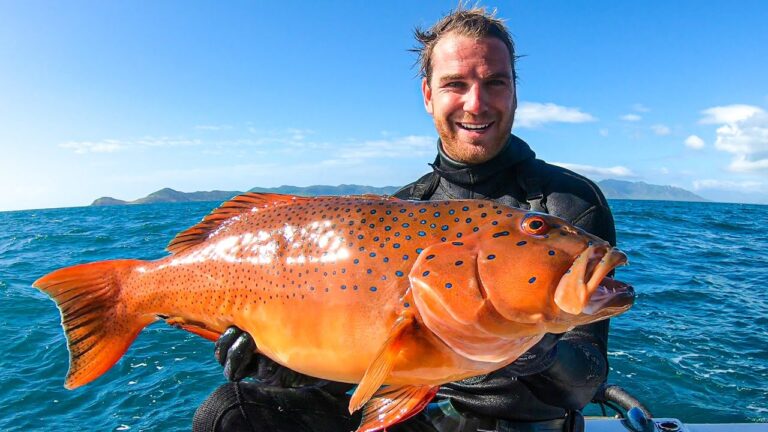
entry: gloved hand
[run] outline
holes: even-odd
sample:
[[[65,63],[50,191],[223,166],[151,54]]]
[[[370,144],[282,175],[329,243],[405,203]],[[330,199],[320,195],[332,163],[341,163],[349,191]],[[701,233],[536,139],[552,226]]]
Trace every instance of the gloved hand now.
[[[214,355],[217,360],[224,368],[224,375],[230,381],[239,381],[247,377],[251,377],[259,381],[269,385],[284,387],[298,387],[324,385],[326,382],[294,371],[282,366],[265,356],[258,353],[256,345],[252,337],[247,333],[235,326],[230,326],[215,343]]]
[[[554,363],[557,352],[557,343],[564,334],[557,334],[547,333],[537,344],[532,347],[511,364],[504,369],[515,376],[525,376],[539,373],[547,369]]]

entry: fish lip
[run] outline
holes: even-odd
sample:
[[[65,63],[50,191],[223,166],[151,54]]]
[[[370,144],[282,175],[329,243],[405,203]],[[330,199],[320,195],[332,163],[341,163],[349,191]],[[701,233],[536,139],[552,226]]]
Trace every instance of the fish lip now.
[[[590,256],[586,274],[590,278],[586,278],[589,291],[593,292],[584,308],[583,313],[591,315],[604,309],[608,309],[605,313],[615,309],[625,310],[633,304],[635,296],[634,288],[628,284],[608,276],[613,271],[617,268],[628,264],[628,258],[622,251],[614,247],[600,247]]]
[[[621,251],[605,242],[594,244],[591,241],[587,248],[577,255],[571,266],[562,276],[555,291],[554,300],[556,304],[563,312],[573,315],[578,315],[582,313],[584,308],[589,306],[589,310],[594,313],[600,304],[594,303],[590,304],[592,297],[597,291],[607,276],[617,267],[627,264],[627,256]]]

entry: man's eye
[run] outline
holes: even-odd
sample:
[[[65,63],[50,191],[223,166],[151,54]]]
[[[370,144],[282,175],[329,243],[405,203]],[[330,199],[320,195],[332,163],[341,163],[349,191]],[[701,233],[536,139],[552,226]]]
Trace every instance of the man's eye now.
[[[507,82],[499,79],[489,80],[488,84],[495,87],[502,86],[506,87],[507,86]]]
[[[448,88],[454,88],[459,89],[457,88],[462,88],[465,86],[464,83],[460,82],[449,82],[444,85],[444,86]]]

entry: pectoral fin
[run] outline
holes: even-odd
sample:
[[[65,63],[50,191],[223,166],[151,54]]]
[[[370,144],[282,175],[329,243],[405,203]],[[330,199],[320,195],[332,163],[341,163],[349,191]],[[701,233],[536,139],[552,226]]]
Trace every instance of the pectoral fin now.
[[[397,320],[391,332],[389,337],[380,350],[375,359],[368,367],[361,381],[357,387],[350,400],[349,407],[349,412],[352,413],[356,411],[367,402],[382,385],[390,374],[395,364],[395,362],[401,350],[403,338],[411,328],[413,323],[413,319],[411,315],[401,315]]]
[[[383,388],[377,392],[369,402],[364,406],[361,424],[356,432],[369,432],[378,431],[409,418],[421,411],[432,400],[440,386],[421,385],[423,386],[391,386]]]

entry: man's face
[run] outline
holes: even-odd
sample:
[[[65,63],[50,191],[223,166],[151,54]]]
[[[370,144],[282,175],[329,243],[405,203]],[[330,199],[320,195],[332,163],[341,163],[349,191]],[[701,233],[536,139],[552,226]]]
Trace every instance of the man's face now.
[[[485,162],[499,153],[510,135],[517,103],[510,56],[503,42],[495,38],[484,38],[480,39],[454,34],[449,34],[442,37],[435,46],[431,56],[432,73],[431,80],[422,79],[422,91],[426,110],[432,116],[445,153],[454,160],[465,163],[474,164]]]

